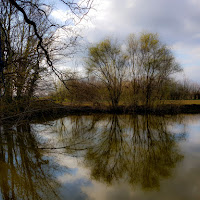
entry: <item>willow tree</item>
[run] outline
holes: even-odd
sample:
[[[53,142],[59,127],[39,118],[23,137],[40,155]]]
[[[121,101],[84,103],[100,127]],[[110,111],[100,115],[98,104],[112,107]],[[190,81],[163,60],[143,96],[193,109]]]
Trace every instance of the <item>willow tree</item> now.
[[[109,102],[110,102],[113,109],[116,109],[119,103],[120,97],[122,93],[122,84],[124,80],[126,74],[127,58],[122,51],[120,45],[117,44],[109,39],[105,39],[99,43],[90,47],[88,52],[88,56],[86,60],[86,68],[89,74],[90,73],[91,73],[98,78],[98,79],[102,81],[107,90],[109,98]]]
[[[140,89],[143,93],[143,102],[148,106],[155,100],[161,98],[164,91],[162,87],[164,82],[167,81],[172,74],[179,72],[182,70],[180,66],[177,62],[170,48],[161,42],[157,34],[151,33],[142,33],[137,40],[134,35],[130,35],[129,37],[127,50],[128,50],[129,59],[129,63],[131,68],[132,74],[132,82],[139,81],[140,85]]]

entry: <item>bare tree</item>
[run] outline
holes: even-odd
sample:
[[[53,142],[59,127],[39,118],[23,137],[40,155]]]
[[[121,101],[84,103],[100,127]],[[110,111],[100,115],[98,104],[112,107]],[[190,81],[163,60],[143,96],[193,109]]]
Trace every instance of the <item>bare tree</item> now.
[[[24,86],[30,89],[26,92],[27,96],[31,96],[33,94],[41,68],[40,68],[42,61],[46,60],[47,70],[51,70],[64,84],[67,89],[67,86],[63,80],[62,73],[53,65],[53,55],[57,55],[60,50],[65,57],[66,55],[64,51],[69,55],[71,51],[67,51],[70,48],[75,46],[77,41],[78,36],[73,34],[67,35],[71,30],[73,30],[66,25],[74,26],[84,18],[92,7],[93,0],[82,0],[78,2],[71,0],[59,0],[66,8],[69,12],[71,17],[68,22],[61,24],[54,23],[51,19],[50,14],[53,8],[50,4],[46,4],[39,0],[1,0],[1,16],[0,25],[2,32],[1,32],[3,36],[1,42],[2,42],[3,56],[2,60],[4,61],[4,73],[8,75],[6,80],[2,77],[8,96],[12,96],[13,92],[19,96],[24,89]],[[60,42],[58,31],[62,30],[67,36],[67,40]],[[27,81],[25,72],[29,71],[31,74],[31,79]],[[10,75],[14,73],[17,78],[13,79]],[[15,85],[14,88],[18,91],[13,91],[13,89],[13,85]],[[34,59],[34,63],[30,62]],[[23,63],[26,59],[26,64]]]

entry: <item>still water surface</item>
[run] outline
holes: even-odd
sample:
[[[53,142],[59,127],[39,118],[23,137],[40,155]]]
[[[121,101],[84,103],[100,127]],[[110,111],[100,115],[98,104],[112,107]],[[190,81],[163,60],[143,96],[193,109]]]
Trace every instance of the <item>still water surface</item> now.
[[[129,200],[133,199],[142,200],[200,200],[200,115],[161,116],[101,115],[92,115],[90,116],[71,116],[44,123],[36,124],[31,124],[27,122],[16,125],[5,125],[0,127],[0,199],[4,200],[11,199],[40,199],[45,200],[58,199],[83,200],[87,199],[92,200]]]

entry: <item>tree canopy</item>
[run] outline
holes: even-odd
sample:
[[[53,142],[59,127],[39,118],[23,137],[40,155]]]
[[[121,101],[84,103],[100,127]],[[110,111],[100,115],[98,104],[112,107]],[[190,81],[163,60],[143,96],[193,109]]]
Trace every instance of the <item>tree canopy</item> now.
[[[88,53],[86,60],[86,69],[89,74],[93,74],[106,87],[111,104],[113,108],[117,107],[121,97],[125,90],[129,92],[124,96],[131,96],[132,100],[132,104],[138,104],[139,101],[147,106],[149,106],[156,100],[162,99],[162,96],[165,91],[164,87],[169,80],[172,74],[179,72],[182,70],[169,47],[161,42],[157,34],[151,33],[141,33],[138,37],[131,33],[125,43],[118,44],[117,40],[106,39],[96,44],[89,46]]]

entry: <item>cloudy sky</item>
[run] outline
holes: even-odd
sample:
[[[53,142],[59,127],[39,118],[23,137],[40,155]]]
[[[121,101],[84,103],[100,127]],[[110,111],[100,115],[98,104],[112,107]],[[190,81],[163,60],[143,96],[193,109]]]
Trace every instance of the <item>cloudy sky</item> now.
[[[86,20],[82,21],[80,25],[83,27],[81,35],[82,34],[88,42],[97,42],[106,37],[107,36],[113,36],[123,40],[131,33],[139,33],[143,31],[158,33],[162,41],[171,47],[177,59],[184,69],[184,73],[180,76],[185,76],[189,79],[194,81],[200,83],[200,0],[122,0],[94,0],[94,8],[89,14]],[[66,20],[66,12],[58,3],[57,10],[54,10],[52,14],[55,19],[62,21]]]

